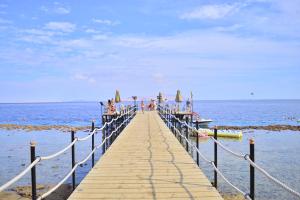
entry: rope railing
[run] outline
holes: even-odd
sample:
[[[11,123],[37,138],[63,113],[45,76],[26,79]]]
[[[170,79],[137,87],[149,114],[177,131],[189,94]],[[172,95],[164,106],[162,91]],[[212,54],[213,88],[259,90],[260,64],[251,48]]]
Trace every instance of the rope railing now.
[[[21,178],[30,170],[38,163],[40,162],[41,158],[39,157],[37,157],[34,161],[21,172],[16,176],[9,181],[4,184],[0,187],[0,192],[1,192],[10,186],[14,183],[18,181]]]
[[[129,117],[120,124],[109,136],[110,137],[105,137],[105,138],[101,144],[101,147],[105,141],[112,136],[112,134],[119,130],[124,124],[126,122],[131,119],[134,115],[136,110],[135,106],[132,108],[128,109],[123,113],[116,118],[113,119],[109,122],[105,122],[105,124],[103,124],[101,128],[95,128],[88,136],[81,138],[76,138],[68,145],[64,148],[59,151],[47,156],[41,156],[36,157],[36,159],[22,171],[17,175],[9,181],[4,184],[0,186],[0,192],[4,191],[6,189],[16,182],[21,178],[41,161],[46,160],[52,159],[62,154],[66,151],[70,149],[72,147],[79,141],[84,141],[88,139],[97,133],[97,132],[102,130],[109,125],[123,117],[131,113],[132,113]],[[87,159],[92,155],[97,148],[94,148],[92,152],[89,155]],[[67,179],[63,179],[62,183]],[[75,171],[73,169],[73,172],[69,174],[71,174]]]
[[[55,191],[58,188],[69,178],[76,169],[79,166],[85,163],[92,155],[97,149],[101,148],[106,141],[107,140],[116,132],[129,120],[131,119],[134,114],[134,112],[130,117],[122,122],[115,130],[111,132],[109,136],[105,137],[105,139],[98,145],[88,154],[86,158],[85,158],[81,161],[75,164],[75,165],[67,175],[56,185],[48,191],[36,199],[39,200],[40,200],[45,198]]]
[[[160,106],[159,107],[160,116],[165,119],[168,124],[173,127],[174,130],[178,133],[193,147],[202,158],[204,160],[209,163],[213,165],[213,167],[215,170],[223,179],[226,182],[239,192],[243,194],[246,199],[251,199],[248,194],[240,190],[229,182],[218,169],[215,165],[213,161],[211,161],[204,156],[197,147],[188,140],[172,123],[168,118],[164,116],[164,114],[168,114],[169,115],[178,122],[189,128],[198,132],[196,128],[191,126],[185,122],[182,121],[174,115],[170,109]],[[238,152],[233,151],[224,145],[213,137],[209,138],[214,141],[214,143],[221,147],[224,150],[232,155],[236,157],[247,161],[251,166],[255,168],[259,171],[266,177],[270,180],[278,185],[293,195],[299,198],[300,198],[300,193],[291,188],[271,175],[259,165],[252,161],[248,154],[236,153]]]
[[[203,160],[211,165],[222,178],[223,180],[237,191],[243,195],[246,199],[251,200],[251,199],[248,194],[240,189],[229,181],[216,166],[214,162],[210,160],[202,154],[202,153],[192,142],[177,129],[171,122],[167,121],[171,127],[175,128],[174,129],[180,136],[182,138],[193,148],[198,152],[200,156]],[[163,117],[166,121],[167,119],[166,117],[162,115],[162,119]]]

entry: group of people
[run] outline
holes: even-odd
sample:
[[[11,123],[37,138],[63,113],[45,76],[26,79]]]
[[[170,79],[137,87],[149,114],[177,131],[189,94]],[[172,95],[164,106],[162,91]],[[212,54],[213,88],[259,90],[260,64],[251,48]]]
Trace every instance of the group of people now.
[[[156,110],[157,106],[155,100],[151,99],[151,100],[147,106],[148,110],[152,111],[155,110]],[[142,99],[141,104],[141,109],[144,114],[145,106],[144,101]]]
[[[114,99],[109,99],[107,103],[107,112],[108,114],[112,114],[116,112],[116,108],[114,103]]]
[[[117,109],[116,108],[114,99],[108,99],[106,106],[106,113],[111,114],[113,114],[117,112]],[[157,106],[156,102],[154,101],[156,100],[151,99],[151,100],[147,106],[147,110],[151,111],[156,110]],[[141,102],[141,109],[143,113],[145,109],[145,104],[143,100]],[[122,108],[121,109],[122,111]]]

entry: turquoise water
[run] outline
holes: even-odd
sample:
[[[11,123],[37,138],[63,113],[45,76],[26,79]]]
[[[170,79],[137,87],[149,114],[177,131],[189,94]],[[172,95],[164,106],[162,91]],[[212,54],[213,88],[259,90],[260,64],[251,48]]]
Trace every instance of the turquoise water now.
[[[269,171],[273,175],[300,192],[300,132],[286,131],[279,132],[263,131],[255,130],[257,131],[246,131],[242,140],[229,140],[219,139],[229,147],[237,151],[247,153],[249,147],[248,142],[249,138],[254,138],[256,143],[256,161]],[[263,101],[194,101],[194,110],[200,113],[203,118],[210,118],[214,120],[213,125],[257,125],[280,124],[300,125],[297,121],[300,117],[300,100],[268,100]],[[42,125],[63,125],[86,126],[90,125],[92,119],[96,119],[96,125],[101,125],[100,121],[101,109],[99,103],[95,102],[79,103],[52,103],[30,104],[0,104],[0,124],[8,123],[15,124]],[[0,155],[0,184],[4,183],[14,176],[28,165],[29,161],[29,142],[33,140],[37,142],[37,155],[48,155],[62,148],[70,142],[70,134],[61,132],[55,130],[47,131],[37,131],[27,132],[20,130],[0,130],[0,144],[1,148]],[[249,192],[249,166],[245,161],[237,159],[219,149],[219,167],[231,181],[245,191]],[[38,183],[57,183],[71,168],[71,160],[70,151],[53,160],[45,161],[38,165],[37,170]],[[270,199],[293,199],[293,197],[280,188],[269,181],[257,172],[256,175],[256,185],[257,199],[265,200]],[[76,143],[76,156],[77,162],[86,156],[91,148],[91,141]],[[201,142],[200,149],[210,158],[212,158],[213,148],[213,144],[209,141],[205,140]],[[91,161],[87,161],[87,165],[78,168],[76,180],[79,182],[91,168]],[[212,180],[212,176],[213,172],[207,164],[200,162],[201,166],[208,177]],[[232,189],[220,180],[220,191],[234,193]],[[30,179],[29,174],[22,179],[15,185],[26,185],[30,183]],[[96,144],[101,141],[101,134],[96,136]],[[84,132],[78,132],[77,136],[84,136],[89,133]],[[101,155],[101,149],[96,154],[96,159],[99,159]]]

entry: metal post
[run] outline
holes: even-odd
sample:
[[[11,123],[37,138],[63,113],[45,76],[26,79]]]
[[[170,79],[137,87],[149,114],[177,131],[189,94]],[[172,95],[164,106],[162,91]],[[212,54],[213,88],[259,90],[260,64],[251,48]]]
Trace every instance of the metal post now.
[[[183,123],[179,122],[179,128],[180,136],[179,137],[181,145],[182,143],[182,124]]]
[[[217,168],[217,144],[218,143],[214,142],[214,163]],[[216,189],[218,184],[217,179],[217,172],[218,171],[214,170],[214,186]],[[214,139],[217,140],[217,127],[215,127],[214,130]]]
[[[102,156],[105,152],[106,148],[106,141],[105,141],[102,147]],[[105,128],[103,128],[102,131],[102,143],[105,139]],[[102,116],[102,127],[105,123],[104,116]]]
[[[178,139],[177,136],[177,130],[176,132],[177,127],[177,123],[175,118],[173,118],[174,122],[174,132],[176,139]]]
[[[75,164],[75,143],[72,147],[71,152],[72,150],[72,169],[74,168]],[[76,187],[75,183],[76,185],[75,178],[75,170],[72,174],[72,185],[73,191],[74,191]],[[72,143],[75,139],[75,132],[73,129],[71,132],[71,141]]]
[[[196,127],[197,131],[196,140],[197,149],[199,149],[199,136],[198,132],[199,128],[199,123],[200,122],[196,121]],[[196,151],[197,159],[197,164],[199,167],[199,155],[198,151]]]
[[[36,194],[36,168],[34,165],[31,169],[31,176],[32,192],[32,200],[36,200],[37,195]],[[31,163],[35,161],[36,158],[35,153],[35,149],[36,143],[34,142],[30,142],[30,147],[31,159]]]
[[[91,131],[93,135],[92,136],[92,151],[93,151],[95,147],[94,148],[95,144],[94,139],[95,134],[93,132],[95,129],[95,123],[93,120],[92,123]],[[94,156],[94,152],[92,155],[92,169],[94,166],[95,159]]]
[[[112,123],[109,125],[107,125],[105,129],[106,129],[105,132],[105,139],[109,134],[109,127],[110,125],[111,127]],[[109,140],[107,138],[105,141],[105,152],[108,148],[109,144]],[[108,122],[108,118],[107,115],[105,121]]]
[[[251,164],[250,166],[250,198],[253,200],[255,199],[255,169]],[[254,146],[255,144],[253,139],[250,139],[249,144],[250,142],[250,156],[249,156],[252,161],[255,162],[255,153]]]
[[[189,138],[189,134],[188,130],[189,132],[188,123],[188,118],[186,118],[186,140],[187,138],[186,143],[186,151],[189,152],[189,147],[188,142]]]

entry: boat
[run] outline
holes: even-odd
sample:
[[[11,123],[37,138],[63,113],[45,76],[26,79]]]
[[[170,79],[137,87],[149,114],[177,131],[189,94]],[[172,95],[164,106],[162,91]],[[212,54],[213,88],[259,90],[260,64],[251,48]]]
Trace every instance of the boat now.
[[[193,121],[194,124],[198,123],[200,127],[205,127],[203,126],[207,127],[209,123],[210,123],[214,120],[208,119],[197,119]]]
[[[242,138],[243,134],[241,130],[236,131],[228,130],[218,130],[217,133],[217,137],[233,138],[237,138],[238,139]],[[214,136],[214,130],[210,129],[209,129],[202,128],[198,129],[199,133],[208,135],[209,136]]]
[[[201,118],[199,114],[195,112],[193,112],[192,115],[196,117],[194,121],[193,119],[193,123],[196,124],[197,122],[199,126],[202,127],[208,127],[208,124],[212,122],[214,120]]]

